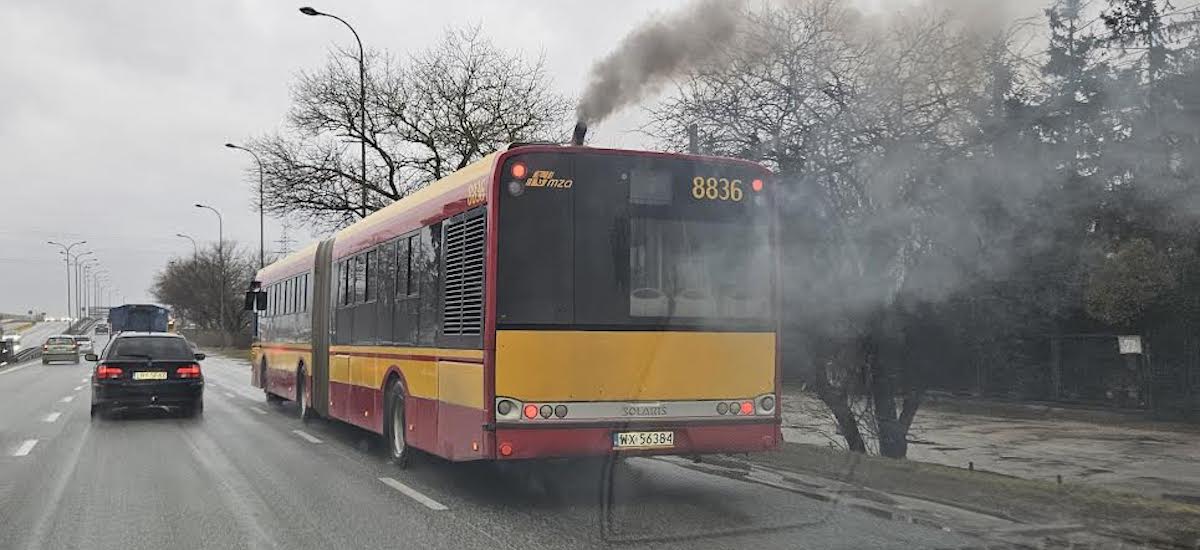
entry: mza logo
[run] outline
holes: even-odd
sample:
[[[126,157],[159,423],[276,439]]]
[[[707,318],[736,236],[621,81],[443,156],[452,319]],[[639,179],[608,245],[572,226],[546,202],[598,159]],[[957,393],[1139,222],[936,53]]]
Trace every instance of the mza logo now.
[[[568,189],[572,187],[573,183],[573,179],[556,179],[554,171],[548,170],[539,170],[534,172],[526,184],[527,187],[543,187],[564,189]]]

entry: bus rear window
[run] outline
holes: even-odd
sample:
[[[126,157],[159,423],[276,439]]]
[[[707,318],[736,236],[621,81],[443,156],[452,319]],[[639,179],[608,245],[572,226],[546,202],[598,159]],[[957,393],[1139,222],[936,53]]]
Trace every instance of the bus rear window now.
[[[740,328],[766,327],[769,319],[774,255],[770,252],[768,194],[751,183],[766,173],[749,166],[666,157],[624,156],[595,153],[573,154],[537,153],[518,156],[532,175],[526,184],[502,182],[498,253],[497,318],[500,325],[607,326],[692,326]]]

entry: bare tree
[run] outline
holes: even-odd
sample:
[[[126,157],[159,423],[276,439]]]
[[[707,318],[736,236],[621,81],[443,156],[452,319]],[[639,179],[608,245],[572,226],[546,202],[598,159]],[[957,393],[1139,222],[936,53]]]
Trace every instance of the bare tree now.
[[[225,256],[223,262],[216,245],[204,248],[191,257],[171,260],[164,268],[155,275],[152,291],[157,301],[170,306],[175,315],[195,324],[203,329],[222,331],[229,334],[245,334],[249,329],[253,316],[244,313],[242,300],[246,282],[252,279],[257,269],[258,261],[257,254],[239,248],[233,243],[227,242],[221,249]],[[221,296],[225,297],[225,307],[221,308]]]
[[[775,6],[766,3],[748,12],[743,38],[734,42],[723,58],[686,77],[675,97],[654,113],[656,134],[671,146],[681,149],[685,126],[697,124],[708,152],[758,158],[774,166],[787,189],[782,206],[794,215],[787,216],[785,307],[794,330],[789,336],[808,335],[812,370],[810,386],[829,407],[850,449],[864,453],[871,445],[863,436],[877,434],[880,454],[905,457],[906,434],[921,401],[924,382],[901,362],[904,334],[900,327],[906,300],[917,301],[947,290],[944,280],[952,275],[914,277],[929,258],[946,253],[939,240],[962,220],[947,219],[944,166],[965,146],[973,120],[971,108],[985,81],[979,41],[939,13],[923,9],[897,15],[885,24],[864,18],[842,0],[803,0]]]
[[[402,197],[428,183],[478,159],[510,142],[556,139],[571,106],[567,100],[553,90],[541,58],[531,60],[500,50],[475,29],[449,30],[439,45],[400,59],[379,52],[367,53],[367,126],[360,129],[357,57],[341,50],[333,53],[326,65],[317,71],[300,73],[292,89],[293,105],[283,132],[258,138],[253,147],[262,155],[266,180],[266,208],[277,216],[297,217],[325,227],[343,226]],[[370,157],[365,181],[358,167],[352,144],[365,139]],[[369,192],[365,210],[359,197],[363,185]]]

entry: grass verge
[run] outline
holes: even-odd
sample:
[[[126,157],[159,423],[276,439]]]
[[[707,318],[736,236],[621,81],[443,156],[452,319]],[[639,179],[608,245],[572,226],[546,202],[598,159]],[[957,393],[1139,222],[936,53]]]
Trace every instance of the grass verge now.
[[[227,348],[219,347],[205,347],[201,346],[201,350],[206,354],[220,356],[228,359],[246,361],[250,361],[250,350],[246,348],[237,348],[231,347]]]
[[[1087,525],[1099,533],[1141,543],[1188,548],[1200,547],[1200,506],[1196,505],[1124,493],[1091,486],[1024,479],[987,472],[966,470],[936,464],[861,455],[830,448],[785,442],[780,451],[753,456],[752,460],[767,466],[817,475],[888,493],[923,499],[1034,524],[1070,522]]]

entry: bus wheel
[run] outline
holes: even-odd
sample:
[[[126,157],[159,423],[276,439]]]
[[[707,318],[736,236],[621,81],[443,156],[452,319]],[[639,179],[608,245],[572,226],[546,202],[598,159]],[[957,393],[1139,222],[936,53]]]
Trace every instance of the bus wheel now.
[[[404,415],[404,394],[400,383],[394,380],[387,389],[386,398],[385,435],[390,457],[402,469],[407,467],[412,453],[406,442],[406,427]]]
[[[277,403],[283,400],[283,398],[271,392],[269,386],[267,379],[268,373],[265,359],[261,362],[260,371],[260,382],[262,385],[265,396],[268,403]]]
[[[303,368],[297,370],[296,391],[297,395],[296,400],[299,410],[299,417],[301,421],[307,423],[313,416],[313,412],[306,394],[305,379],[305,372]]]

